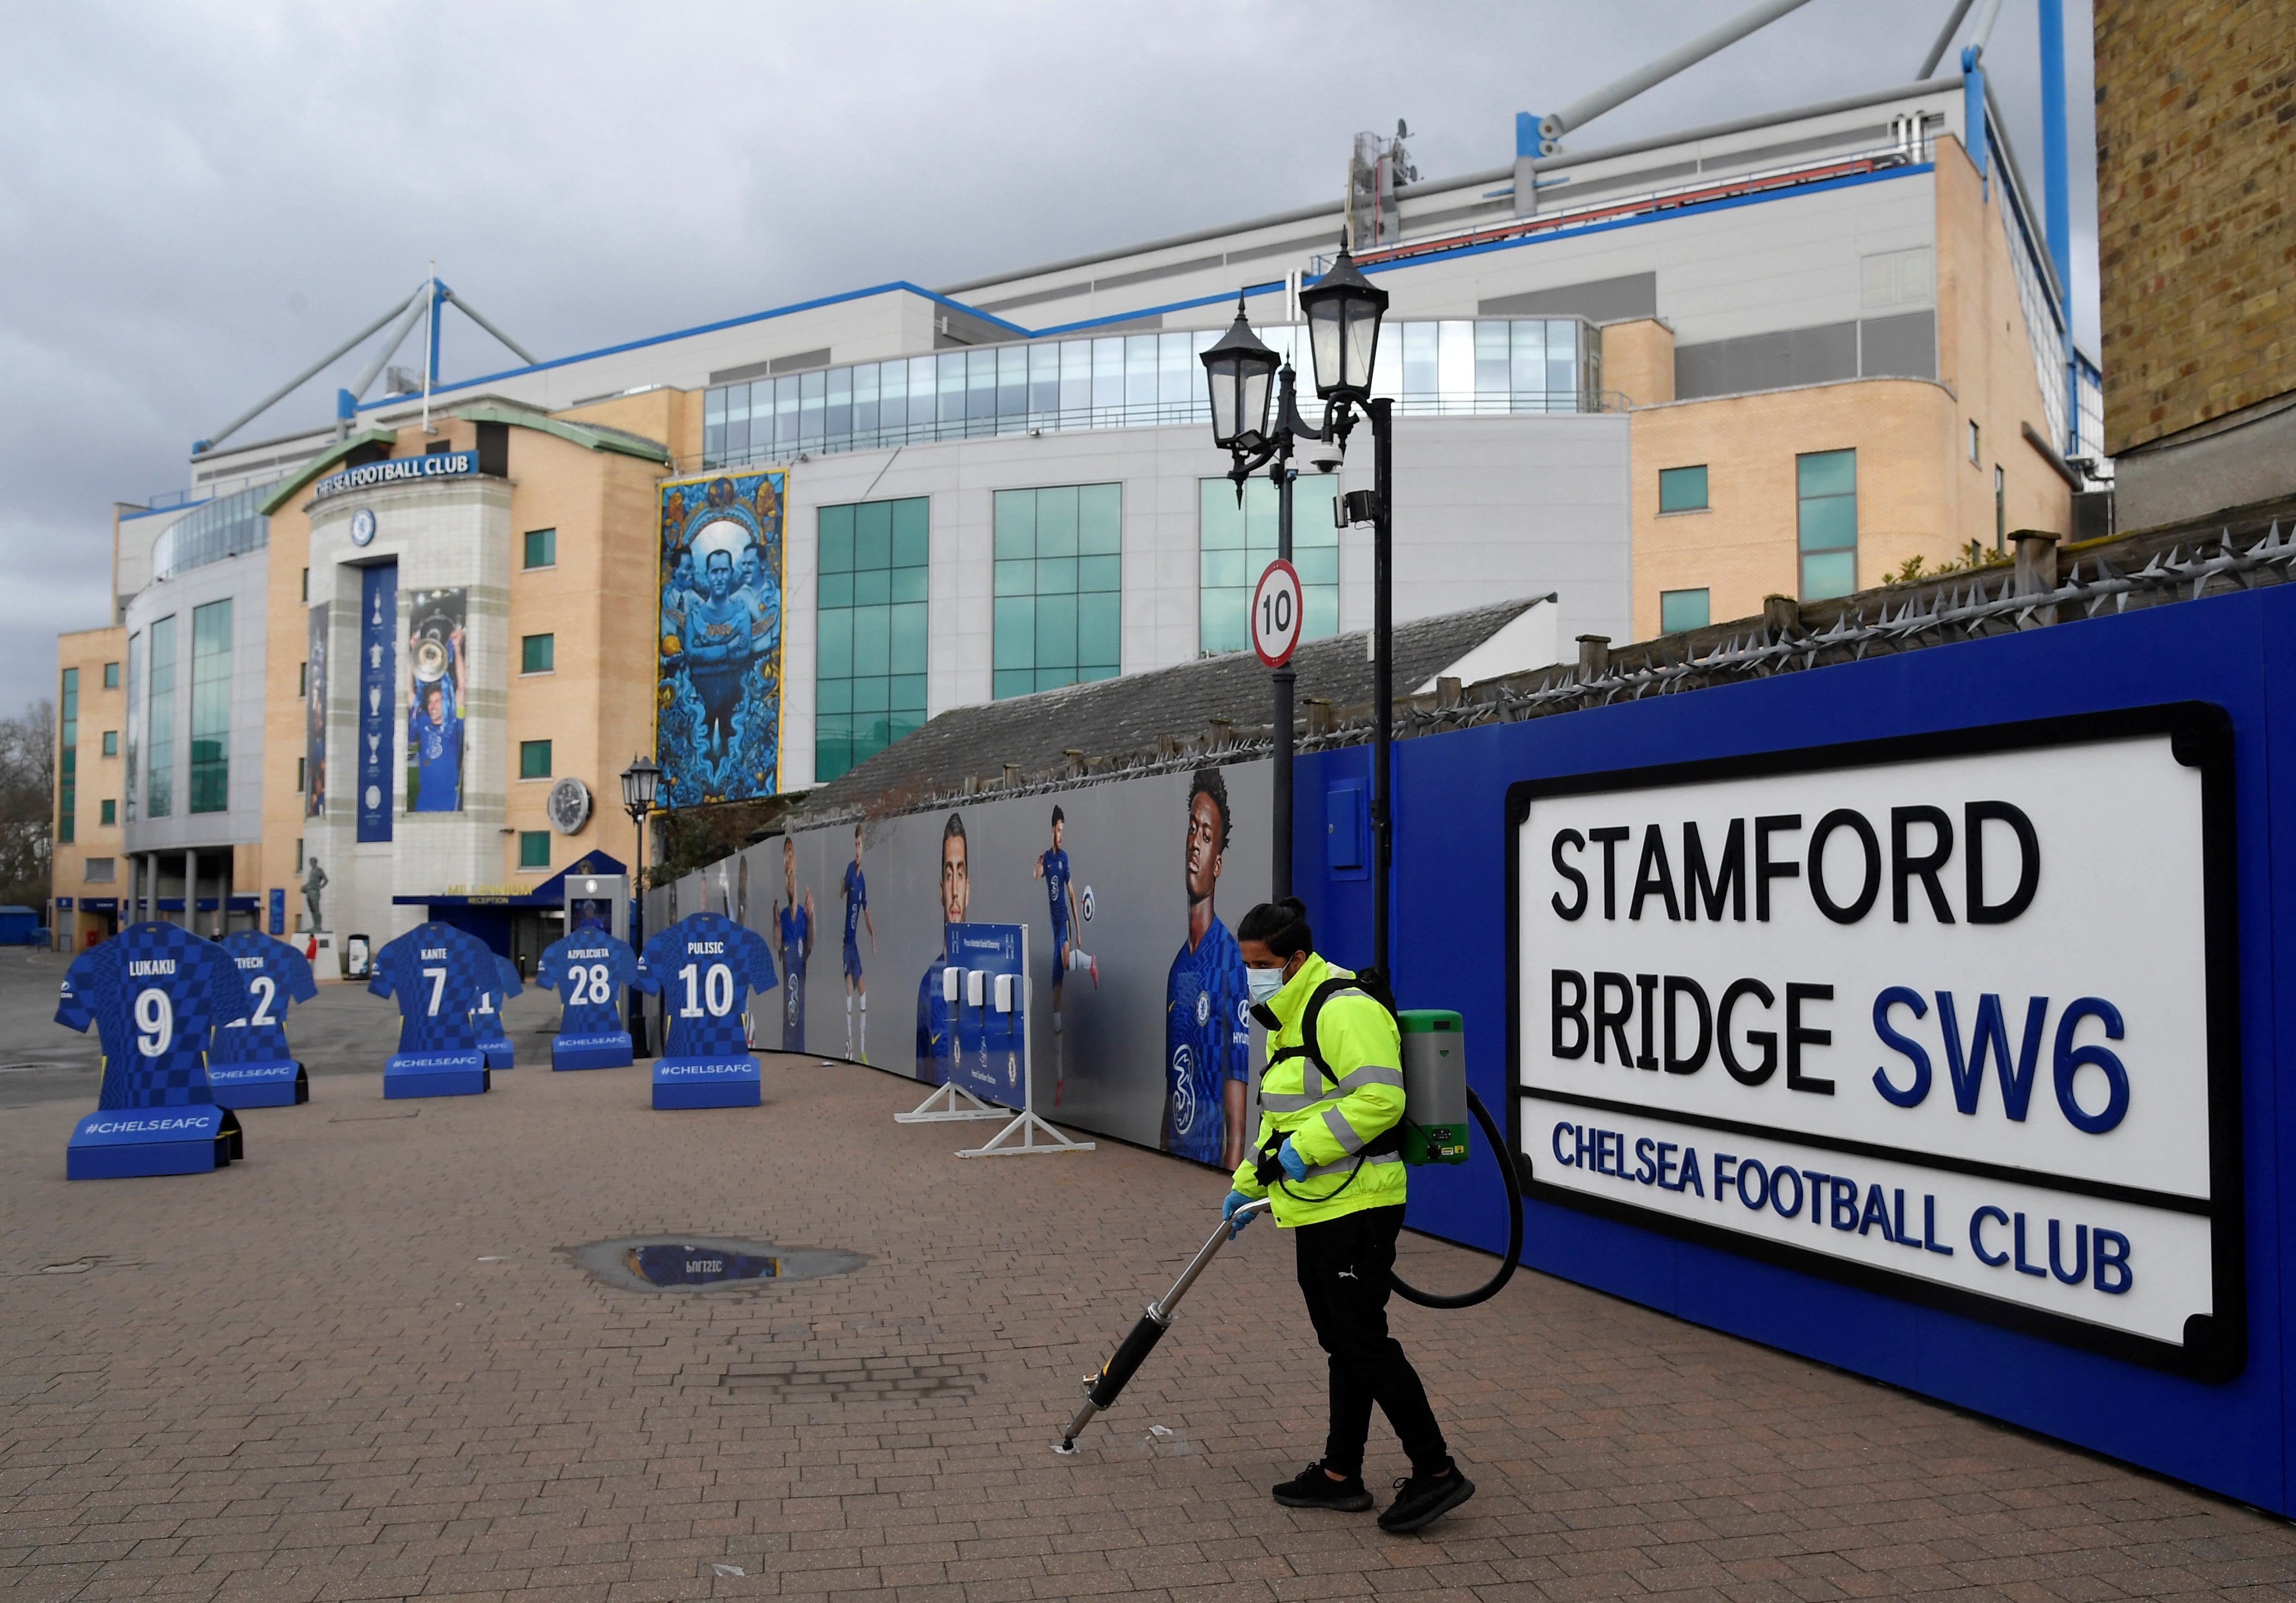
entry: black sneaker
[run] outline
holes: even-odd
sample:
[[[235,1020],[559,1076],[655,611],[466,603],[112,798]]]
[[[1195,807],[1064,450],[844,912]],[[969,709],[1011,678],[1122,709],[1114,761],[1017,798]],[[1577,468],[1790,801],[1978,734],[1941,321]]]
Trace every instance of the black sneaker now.
[[[1379,1517],[1381,1528],[1392,1532],[1412,1532],[1424,1526],[1473,1496],[1475,1486],[1455,1466],[1446,1474],[1437,1476],[1413,1476],[1395,1481],[1398,1495],[1392,1505]]]
[[[1332,1480],[1320,1461],[1309,1465],[1297,1477],[1273,1487],[1273,1497],[1278,1504],[1292,1508],[1318,1508],[1348,1512],[1365,1511],[1374,1506],[1374,1500],[1358,1474],[1343,1480]]]

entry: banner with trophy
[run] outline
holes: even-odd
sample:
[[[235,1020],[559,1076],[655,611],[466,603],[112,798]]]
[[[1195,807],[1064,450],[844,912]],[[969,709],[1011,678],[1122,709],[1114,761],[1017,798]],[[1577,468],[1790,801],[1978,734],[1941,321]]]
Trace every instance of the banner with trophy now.
[[[404,691],[406,728],[406,810],[410,812],[459,811],[461,805],[464,736],[465,675],[464,648],[469,596],[463,588],[406,591],[404,612],[407,624],[407,679]]]
[[[398,711],[395,680],[398,621],[398,569],[395,563],[362,569],[357,674],[357,742],[355,753],[357,840],[361,843],[390,842],[393,837],[393,772],[398,764],[392,728]]]
[[[306,752],[304,810],[306,818],[324,818],[327,789],[325,777],[326,749],[325,733],[328,633],[331,604],[322,602],[310,607],[308,616],[305,684]]]

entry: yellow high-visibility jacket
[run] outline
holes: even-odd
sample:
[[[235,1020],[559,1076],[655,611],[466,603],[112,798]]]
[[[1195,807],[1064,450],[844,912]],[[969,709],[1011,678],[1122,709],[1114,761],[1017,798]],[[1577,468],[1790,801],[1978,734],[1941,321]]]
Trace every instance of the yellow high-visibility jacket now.
[[[1327,1079],[1303,1053],[1275,1059],[1284,1048],[1303,1046],[1302,1028],[1308,999],[1325,980],[1352,976],[1310,952],[1300,970],[1268,1003],[1282,1026],[1267,1041],[1270,1061],[1261,1075],[1259,1098],[1264,1111],[1256,1147],[1268,1148],[1287,1136],[1308,1166],[1304,1180],[1296,1182],[1279,1177],[1270,1188],[1257,1180],[1254,1156],[1248,1155],[1232,1180],[1234,1189],[1254,1198],[1272,1194],[1275,1223],[1286,1228],[1328,1220],[1365,1209],[1403,1204],[1406,1199],[1406,1165],[1394,1151],[1361,1158],[1364,1147],[1398,1123],[1406,1105],[1397,1021],[1378,1002],[1360,991],[1341,991],[1328,997],[1318,1016],[1319,1045],[1332,1078]]]

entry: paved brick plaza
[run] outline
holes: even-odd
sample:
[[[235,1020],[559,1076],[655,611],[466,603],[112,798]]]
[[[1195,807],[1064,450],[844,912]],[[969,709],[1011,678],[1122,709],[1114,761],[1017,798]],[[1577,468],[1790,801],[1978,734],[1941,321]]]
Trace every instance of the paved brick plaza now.
[[[575,1599],[865,1595],[990,1600],[1103,1595],[1303,1599],[1441,1589],[1478,1598],[2164,1597],[2296,1591],[2296,1532],[2282,1522],[1887,1389],[1529,1273],[1479,1311],[1398,1314],[1480,1496],[1421,1537],[1385,1537],[1369,1517],[1283,1511],[1265,1492],[1320,1450],[1321,1373],[1277,1232],[1257,1225],[1223,1258],[1139,1379],[1074,1460],[1047,1451],[1089,1369],[1202,1237],[1223,1188],[1212,1174],[1111,1145],[1088,1155],[967,1163],[949,1156],[968,1127],[896,1126],[916,1088],[868,1071],[769,1056],[762,1112],[651,1114],[642,1072],[508,1072],[487,1098],[385,1105],[373,1074],[321,1073],[309,1106],[248,1114],[248,1162],[212,1177],[70,1185],[62,1180],[64,1136],[93,1097],[15,1103],[1,1124],[0,1583],[21,1597],[361,1599],[526,1592]],[[636,1295],[594,1283],[559,1250],[606,1237],[678,1230],[859,1251],[870,1262],[847,1276],[705,1293]],[[1421,1283],[1467,1285],[1489,1261],[1406,1237],[1406,1262]],[[1382,1423],[1370,1474],[1403,1471]],[[1179,1433],[1158,1455],[1138,1446],[1152,1422]]]

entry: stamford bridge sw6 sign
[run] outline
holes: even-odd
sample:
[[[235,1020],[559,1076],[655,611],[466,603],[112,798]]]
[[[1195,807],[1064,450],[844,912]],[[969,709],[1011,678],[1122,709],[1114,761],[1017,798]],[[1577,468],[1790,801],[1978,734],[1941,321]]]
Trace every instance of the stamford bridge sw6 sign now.
[[[2218,708],[2185,704],[1517,784],[1509,791],[1511,1046],[1534,1196],[2199,1378],[2228,1379],[2244,1366],[2231,729]]]

